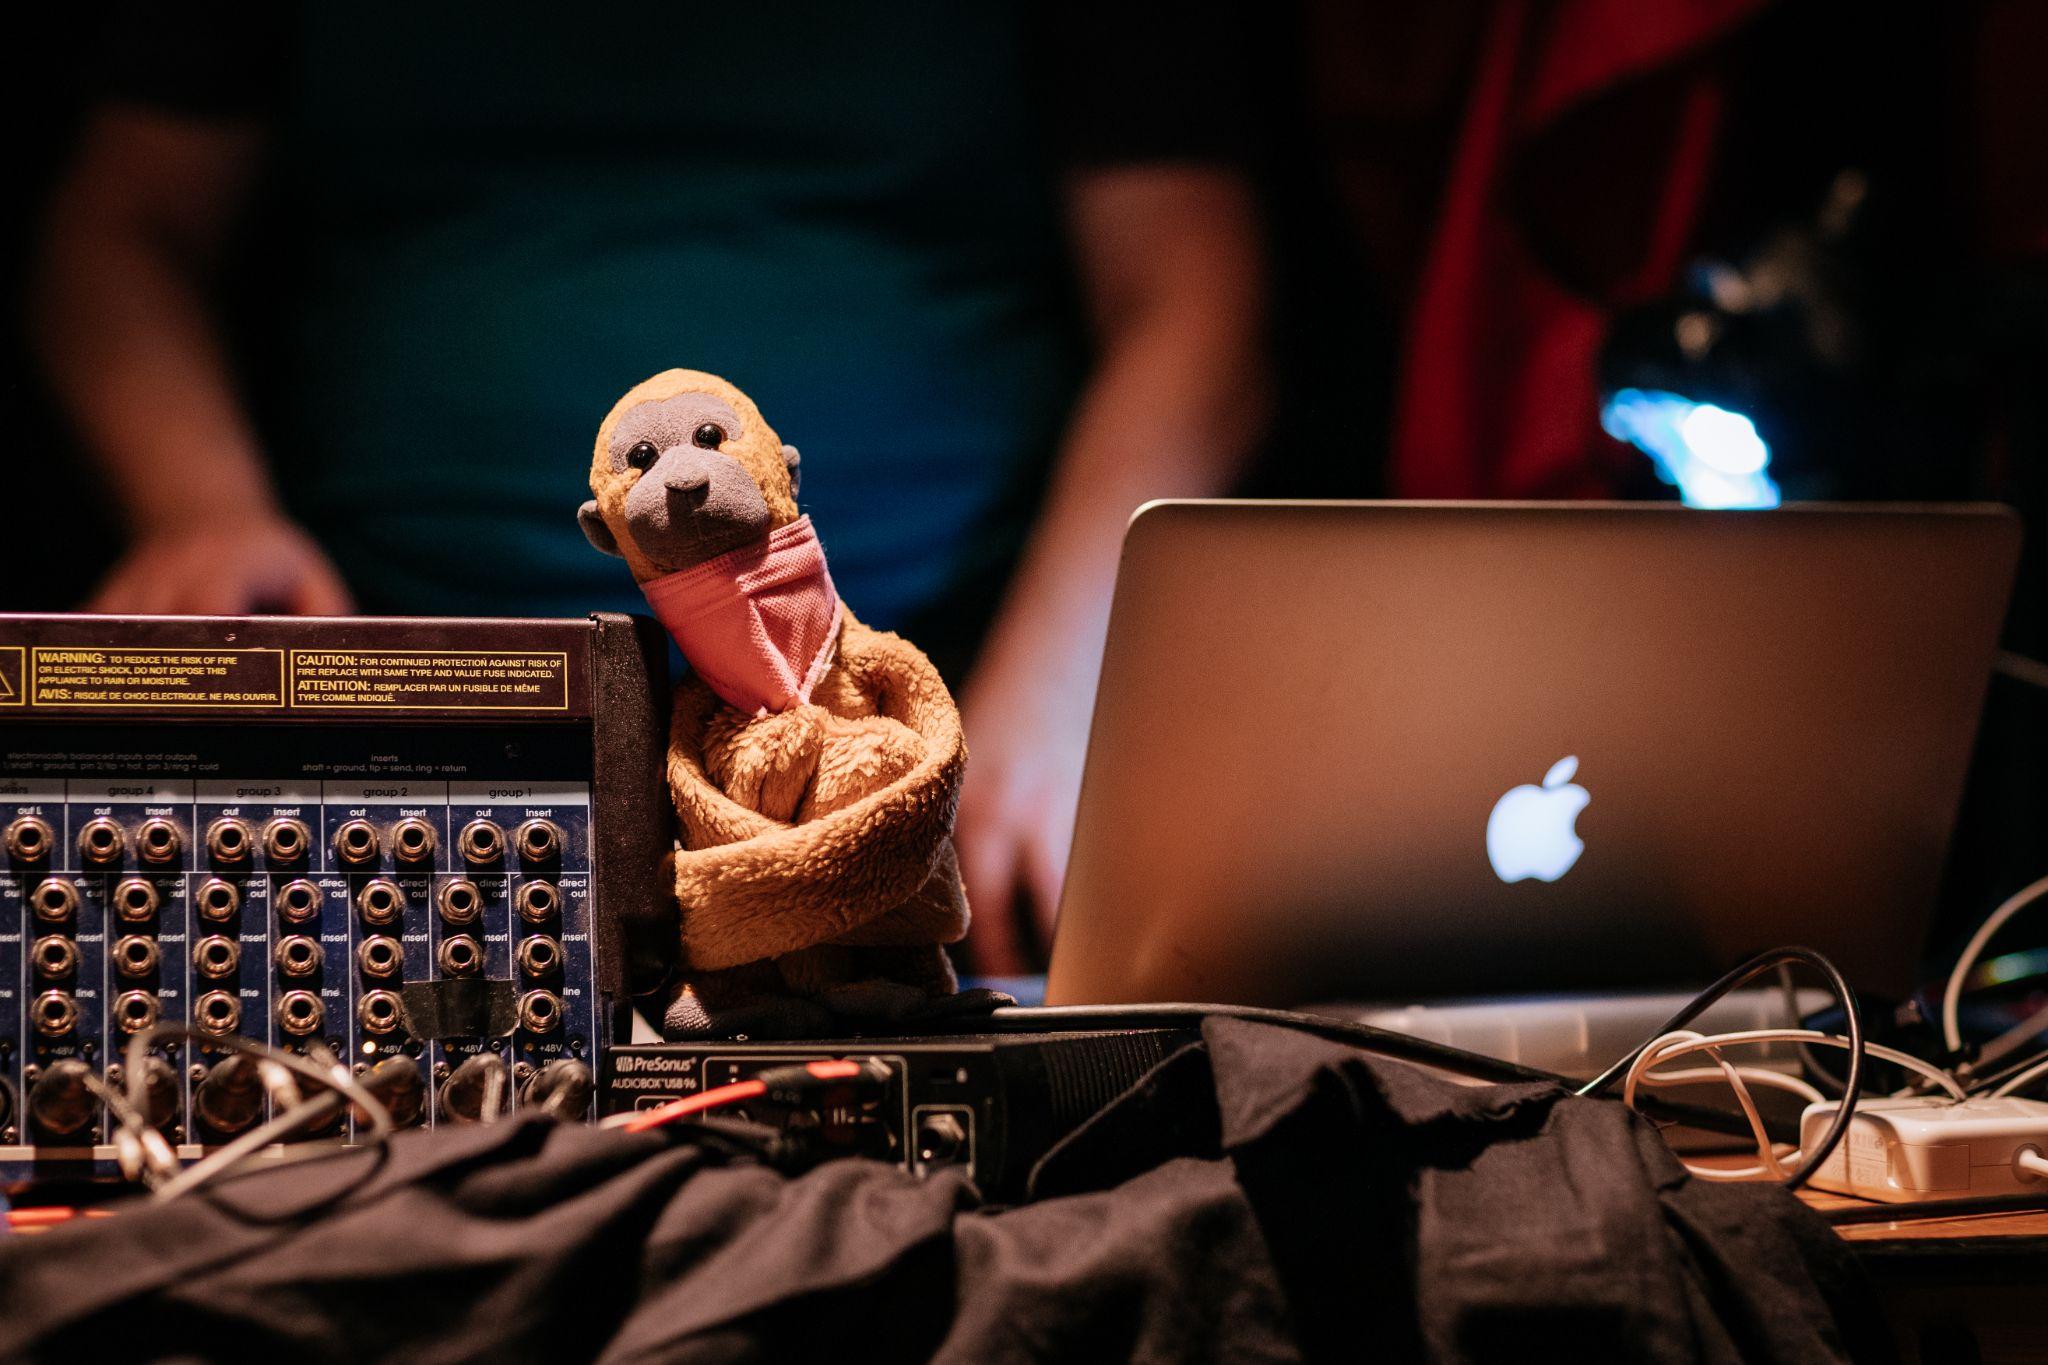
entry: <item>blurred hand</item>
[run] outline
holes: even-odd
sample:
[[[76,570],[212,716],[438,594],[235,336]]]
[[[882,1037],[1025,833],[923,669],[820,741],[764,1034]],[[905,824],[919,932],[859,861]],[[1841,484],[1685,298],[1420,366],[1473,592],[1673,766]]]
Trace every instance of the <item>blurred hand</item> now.
[[[265,516],[142,535],[115,566],[84,608],[94,612],[161,615],[231,615],[275,612],[300,615],[339,615],[352,611],[352,598],[332,563],[304,530],[282,517]]]
[[[1131,512],[1150,497],[1217,495],[1227,489],[1263,426],[1266,401],[1262,270],[1251,190],[1241,177],[1219,165],[1140,164],[1076,173],[1064,185],[1078,277],[1096,333],[1097,361],[1069,419],[1040,514],[976,669],[961,696],[969,755],[955,838],[972,913],[965,954],[970,970],[983,975],[1015,975],[1043,968],[1027,950],[1049,946],[1071,845],[1087,737],[1122,539]]]
[[[1078,687],[1063,682],[1052,669],[1008,666],[993,659],[975,672],[963,694],[963,720],[970,750],[956,830],[956,842],[972,915],[965,949],[971,971],[997,977],[1044,970],[1038,956],[1049,943],[1070,848],[1092,704],[1092,674],[1084,674]],[[1036,939],[1026,934],[1027,918]]]

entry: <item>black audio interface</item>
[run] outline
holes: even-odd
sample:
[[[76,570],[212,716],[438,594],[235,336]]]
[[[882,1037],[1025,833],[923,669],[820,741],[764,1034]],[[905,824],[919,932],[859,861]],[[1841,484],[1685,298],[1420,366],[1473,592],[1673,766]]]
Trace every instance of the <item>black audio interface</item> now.
[[[919,1175],[944,1167],[965,1167],[986,1196],[1000,1201],[1022,1198],[1031,1170],[1048,1151],[1200,1033],[1190,1027],[1100,1028],[1029,1027],[953,1036],[872,1037],[822,1042],[762,1042],[632,1043],[608,1048],[599,1081],[600,1111],[607,1116],[646,1111],[793,1064],[835,1060],[878,1061],[890,1078],[880,1099],[838,1102],[828,1094],[794,1125],[812,1146],[811,1157],[862,1156],[894,1162]],[[753,1114],[743,1101],[706,1115],[768,1120],[788,1129],[791,1115]]]
[[[234,1035],[304,1052],[315,1041],[359,1071],[394,1054],[414,1059],[422,1082],[395,1117],[423,1126],[464,1121],[564,1081],[585,1087],[613,1030],[614,1003],[660,978],[673,951],[673,910],[658,869],[673,840],[663,774],[666,645],[648,623],[624,615],[558,620],[18,617],[0,619],[0,1178],[104,1168],[110,1128],[93,1083],[119,1077],[127,1039],[163,1019],[191,1024],[199,1039],[164,1043],[149,1057],[148,1119],[193,1152],[255,1127],[273,1101],[209,1039]],[[347,1115],[314,1139],[349,1140]]]

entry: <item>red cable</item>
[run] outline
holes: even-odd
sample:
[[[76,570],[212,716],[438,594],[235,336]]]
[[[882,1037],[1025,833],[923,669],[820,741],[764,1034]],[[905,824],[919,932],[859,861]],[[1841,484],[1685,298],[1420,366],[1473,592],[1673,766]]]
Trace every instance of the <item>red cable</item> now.
[[[761,1096],[773,1089],[783,1093],[791,1089],[808,1090],[820,1082],[852,1080],[872,1074],[864,1064],[847,1059],[828,1059],[772,1068],[755,1078],[723,1085],[661,1105],[637,1115],[622,1126],[625,1132],[643,1132],[688,1116]]]
[[[34,1230],[68,1221],[74,1218],[101,1218],[113,1216],[111,1210],[95,1208],[78,1209],[66,1206],[32,1206],[6,1210],[6,1220],[9,1227],[18,1230]]]
[[[759,1078],[720,1086],[661,1105],[636,1116],[622,1127],[627,1132],[642,1132],[694,1114],[740,1102],[763,1095],[768,1088]]]

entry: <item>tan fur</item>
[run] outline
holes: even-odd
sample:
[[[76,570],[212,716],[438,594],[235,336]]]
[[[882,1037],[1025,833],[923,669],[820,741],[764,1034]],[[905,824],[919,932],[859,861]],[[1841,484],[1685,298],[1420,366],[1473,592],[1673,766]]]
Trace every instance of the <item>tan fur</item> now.
[[[684,837],[672,870],[681,923],[680,960],[712,1007],[776,988],[817,999],[855,982],[882,979],[938,996],[956,989],[942,945],[963,938],[969,917],[951,837],[966,752],[956,705],[933,666],[909,641],[865,627],[842,605],[837,656],[806,704],[760,718],[743,715],[693,677],[676,689],[667,776]],[[599,431],[591,475],[592,495],[638,582],[658,572],[634,545],[622,506],[639,471],[612,471],[610,435],[621,415],[637,403],[694,391],[714,393],[730,404],[746,425],[741,439],[724,446],[758,483],[776,526],[797,516],[780,440],[743,393],[716,376],[676,369],[654,377],[625,394]]]

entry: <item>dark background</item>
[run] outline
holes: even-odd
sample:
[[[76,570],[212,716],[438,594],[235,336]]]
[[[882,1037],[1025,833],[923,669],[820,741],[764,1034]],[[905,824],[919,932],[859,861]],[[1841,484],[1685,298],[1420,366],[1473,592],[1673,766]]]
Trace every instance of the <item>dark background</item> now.
[[[1745,259],[1786,225],[1809,221],[1838,172],[1857,170],[1870,187],[1856,230],[1828,262],[1830,288],[1854,318],[1862,344],[1852,369],[1815,374],[1792,360],[1763,366],[1778,387],[1785,466],[1802,487],[1840,498],[2002,499],[2024,516],[2029,537],[2005,643],[2020,654],[2048,657],[2048,284],[2048,103],[2034,69],[2048,42],[2042,8],[2021,2],[1921,6],[1900,13],[1813,0],[1781,0],[1680,64],[1715,84],[1723,104],[1707,182],[1676,269],[1620,290],[1608,276],[1626,251],[1627,198],[1664,153],[1667,128],[1655,81],[1622,82],[1530,149],[1505,191],[1524,244],[1562,290],[1618,319],[1687,288],[1691,261]],[[1356,497],[1409,492],[1390,460],[1400,391],[1421,381],[1404,350],[1446,173],[1457,154],[1473,82],[1503,7],[1480,0],[1390,6],[1300,0],[1246,14],[1237,74],[1260,92],[1252,168],[1261,189],[1276,285],[1273,334],[1282,412],[1247,492]],[[6,534],[0,537],[0,607],[16,611],[74,606],[120,548],[93,481],[39,385],[19,319],[38,212],[91,98],[99,5],[45,8],[41,41],[11,44],[4,93],[9,177],[17,191],[0,247],[8,328],[0,373],[7,441]],[[2039,873],[2048,830],[2048,696],[1995,677],[1937,939],[1951,942],[2001,894]],[[1667,496],[1641,457],[1590,431],[1565,493]],[[1492,394],[1499,421],[1517,421],[1510,394]]]

